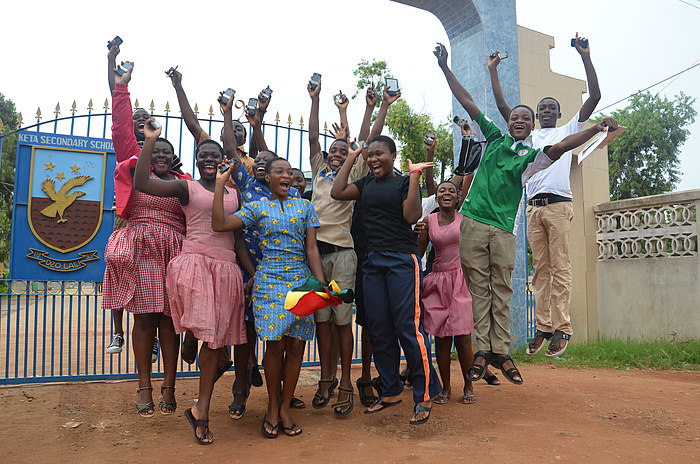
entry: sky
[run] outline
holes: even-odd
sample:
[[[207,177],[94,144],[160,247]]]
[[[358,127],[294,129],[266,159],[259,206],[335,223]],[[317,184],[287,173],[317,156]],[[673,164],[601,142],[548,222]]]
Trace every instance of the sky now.
[[[311,104],[305,86],[312,72],[322,73],[321,121],[336,122],[338,114],[330,99],[339,89],[350,95],[354,90],[355,78],[352,71],[361,59],[387,61],[411,107],[431,114],[436,123],[446,121],[452,109],[449,89],[432,53],[436,42],[449,43],[440,21],[430,13],[388,0],[308,0],[206,1],[195,4],[176,1],[167,3],[125,0],[111,4],[79,0],[54,1],[35,0],[30,5],[15,1],[3,7],[4,58],[0,67],[0,92],[13,101],[28,125],[39,107],[46,120],[59,102],[64,117],[75,99],[79,112],[84,112],[90,98],[98,108],[109,95],[106,77],[106,41],[119,34],[124,41],[119,58],[136,63],[130,93],[145,107],[154,99],[157,113],[162,113],[166,102],[177,109],[175,92],[163,71],[176,64],[183,75],[183,85],[193,106],[196,101],[204,114],[220,91],[233,86],[237,99],[248,100],[268,84],[274,91],[268,117],[279,111],[284,122],[289,114],[296,125],[302,116],[306,125]],[[700,62],[700,53],[691,32],[700,22],[700,0],[589,0],[584,2],[565,0],[516,0],[518,24],[554,37],[555,47],[550,53],[552,71],[581,79],[586,78],[579,55],[567,44],[576,32],[588,38],[602,93],[599,110]],[[676,190],[700,189],[700,117],[680,154],[682,178]],[[700,111],[700,66],[650,90],[670,98],[682,91],[696,99],[695,109]],[[360,97],[349,104],[350,123],[357,132],[365,105]],[[607,109],[606,114],[627,104],[623,102]]]

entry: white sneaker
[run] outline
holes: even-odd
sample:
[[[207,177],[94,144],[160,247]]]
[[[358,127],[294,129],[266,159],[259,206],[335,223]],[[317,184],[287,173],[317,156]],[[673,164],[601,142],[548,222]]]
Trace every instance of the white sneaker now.
[[[153,363],[157,362],[159,353],[159,342],[158,337],[155,337],[152,353],[151,361]]]
[[[119,333],[115,333],[112,338],[111,342],[106,349],[106,353],[111,354],[121,353],[124,344],[124,340],[123,335]]]

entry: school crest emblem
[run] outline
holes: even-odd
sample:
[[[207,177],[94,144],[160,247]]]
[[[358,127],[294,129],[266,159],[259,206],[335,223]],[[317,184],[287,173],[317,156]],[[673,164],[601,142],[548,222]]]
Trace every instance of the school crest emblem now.
[[[42,244],[61,253],[67,253],[83,246],[91,240],[99,230],[102,219],[104,183],[104,174],[106,166],[106,154],[55,148],[45,148],[35,147],[32,154],[28,204],[28,219],[31,231]]]

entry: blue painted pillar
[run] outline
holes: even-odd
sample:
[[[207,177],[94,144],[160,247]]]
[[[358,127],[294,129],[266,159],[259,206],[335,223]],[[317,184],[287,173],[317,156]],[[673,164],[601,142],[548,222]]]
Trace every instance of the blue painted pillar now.
[[[519,73],[519,60],[515,0],[393,0],[393,1],[425,10],[434,14],[442,23],[450,41],[449,48],[452,70],[458,79],[469,91],[477,104],[503,131],[507,128],[505,122],[499,113],[492,94],[487,65],[487,55],[496,49],[508,52],[508,66],[501,66],[498,71],[506,100],[512,106],[520,102]],[[512,278],[513,296],[511,300],[511,321],[512,349],[517,350],[526,344],[527,324],[526,309],[527,249],[524,218],[520,217],[517,227],[517,256]],[[452,106],[454,115],[466,116],[466,112],[453,96]],[[455,153],[459,152],[461,136],[455,128]]]

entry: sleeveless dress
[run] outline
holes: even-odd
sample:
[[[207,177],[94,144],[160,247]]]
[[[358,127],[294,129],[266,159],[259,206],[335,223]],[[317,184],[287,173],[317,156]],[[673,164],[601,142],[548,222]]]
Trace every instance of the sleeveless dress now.
[[[313,204],[307,200],[296,198],[289,198],[281,204],[279,200],[254,201],[246,203],[236,215],[241,218],[247,228],[253,224],[259,231],[262,259],[256,269],[253,293],[253,309],[256,331],[261,340],[281,340],[284,335],[303,340],[312,340],[314,333],[313,317],[299,317],[284,309],[285,298],[288,291],[305,283],[310,272],[306,263],[305,234],[306,229],[312,227],[320,227]]]
[[[212,205],[214,194],[205,188],[197,181],[188,181],[189,203],[182,207],[186,217],[187,235],[183,243],[182,252],[168,264],[167,280],[173,323],[176,333],[190,330],[198,339],[208,343],[211,349],[217,349],[227,345],[245,344],[247,340],[244,322],[244,295],[241,271],[237,263],[234,248],[234,232],[215,232],[212,228]],[[228,190],[224,197],[224,215],[232,215],[238,209],[238,199],[235,191]]]
[[[152,196],[133,189],[128,201],[130,216],[127,226],[112,233],[108,241],[105,251],[106,268],[104,277],[102,303],[104,309],[112,310],[125,309],[134,314],[157,313],[171,314],[165,282],[167,265],[180,251],[185,232],[185,217],[178,199]]]
[[[454,220],[448,225],[440,226],[438,222],[438,213],[433,213],[428,216],[429,237],[435,249],[435,258],[432,272],[425,277],[423,283],[422,300],[424,307],[424,328],[427,333],[439,337],[445,337],[472,334],[474,326],[472,308],[472,298],[464,277],[460,261],[459,239],[460,235],[460,227],[463,216],[456,211]]]

